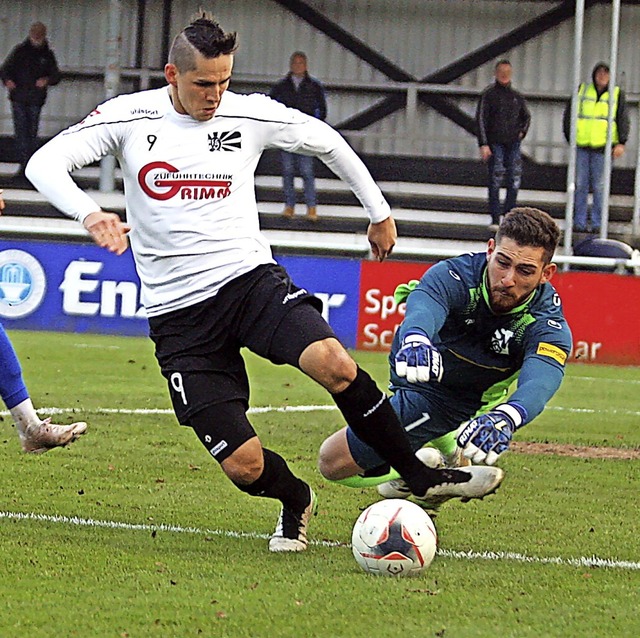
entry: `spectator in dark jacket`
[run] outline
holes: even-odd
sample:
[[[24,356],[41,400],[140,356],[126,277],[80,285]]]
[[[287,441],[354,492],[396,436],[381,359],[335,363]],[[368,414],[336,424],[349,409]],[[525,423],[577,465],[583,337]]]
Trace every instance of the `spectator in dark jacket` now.
[[[523,96],[511,86],[512,66],[508,60],[500,60],[495,67],[495,82],[484,90],[477,105],[476,119],[481,159],[488,163],[489,183],[488,189],[489,209],[491,216],[490,229],[496,230],[501,216],[516,206],[517,195],[521,184],[522,164],[520,146],[528,130],[530,123],[530,114]],[[500,189],[504,180],[506,188],[506,198],[503,206],[500,205]]]
[[[601,216],[604,193],[604,155],[608,131],[610,70],[607,62],[599,62],[594,66],[590,84],[580,84],[578,91],[578,112],[576,138],[576,180],[574,206],[574,231],[579,232],[599,233],[601,224]],[[623,155],[630,130],[630,122],[625,93],[619,86],[614,87],[612,139],[612,156],[615,160]],[[570,141],[571,111],[571,100],[564,110],[563,127],[566,140]],[[588,195],[591,188],[593,192],[593,203],[589,222],[588,218]]]
[[[46,26],[40,22],[36,22],[30,26],[28,38],[13,48],[0,69],[0,78],[9,92],[12,108],[16,145],[20,167],[19,176],[24,176],[24,168],[35,148],[41,111],[47,96],[47,88],[60,82],[60,74],[55,56],[46,39],[47,31]]]
[[[292,54],[290,60],[290,71],[287,76],[275,85],[270,94],[272,98],[286,105],[322,120],[326,119],[327,109],[325,92],[321,83],[309,75],[307,69],[307,57],[305,53],[298,51]],[[285,205],[283,215],[288,218],[293,217],[295,212],[296,195],[294,185],[294,177],[296,169],[296,163],[303,180],[305,202],[307,206],[307,217],[312,221],[317,221],[317,204],[313,157],[281,151]]]

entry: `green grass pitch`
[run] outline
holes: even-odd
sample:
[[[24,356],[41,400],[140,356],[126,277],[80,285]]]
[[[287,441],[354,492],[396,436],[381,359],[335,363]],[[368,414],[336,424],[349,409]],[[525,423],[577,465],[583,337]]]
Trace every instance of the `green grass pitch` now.
[[[355,490],[325,483],[316,469],[316,454],[323,438],[343,425],[327,394],[297,371],[247,357],[252,383],[252,407],[272,407],[250,415],[264,444],[280,452],[319,495],[319,515],[312,521],[310,550],[300,555],[272,555],[265,548],[278,514],[278,503],[243,495],[231,486],[189,429],[180,427],[171,412],[166,388],[147,339],[13,331],[12,335],[36,407],[56,411],[56,422],[89,421],[89,432],[72,446],[40,456],[24,455],[6,412],[0,424],[1,481],[0,530],[0,637],[159,637],[208,636],[238,638],[285,637],[525,637],[639,636],[640,620],[637,610],[640,587],[640,537],[638,530],[640,460],[601,459],[509,452],[500,463],[508,475],[499,492],[481,502],[445,504],[438,517],[439,552],[430,568],[418,579],[392,579],[367,576],[357,566],[348,547],[352,525],[361,510],[376,499],[375,491]],[[571,365],[562,388],[543,415],[518,433],[516,440],[640,450],[640,369]],[[355,353],[356,358],[384,386],[387,374],[386,355]],[[309,406],[308,411],[276,410],[285,406]]]

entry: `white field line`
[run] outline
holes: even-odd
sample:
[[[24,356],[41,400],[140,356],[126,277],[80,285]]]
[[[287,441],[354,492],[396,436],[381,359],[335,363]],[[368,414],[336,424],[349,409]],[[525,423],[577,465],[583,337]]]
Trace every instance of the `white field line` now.
[[[161,532],[233,538],[244,538],[256,540],[266,540],[270,535],[251,532],[243,532],[215,529],[202,529],[197,527],[162,524],[140,524],[53,515],[0,511],[0,519],[44,522],[75,526],[116,529],[132,531]],[[458,551],[438,548],[438,555],[444,558],[467,560],[510,561],[532,564],[548,564],[572,567],[589,568],[604,568],[640,571],[640,562],[601,558],[595,556],[574,558],[531,556],[513,552],[488,552]],[[326,540],[310,540],[310,544],[317,546],[345,548],[351,547],[348,543]]]
[[[218,536],[230,538],[269,539],[271,535],[258,533],[215,529],[205,529],[166,524],[140,524],[103,520],[88,519],[79,517],[70,517],[59,515],[50,515],[31,513],[20,513],[0,511],[0,519],[19,520],[26,520],[98,528],[104,528],[153,532],[164,532],[210,536]],[[314,545],[330,547],[348,546],[347,544],[336,541],[318,540],[310,540],[309,542]]]
[[[334,405],[300,405],[298,406],[263,406],[249,408],[248,414],[259,414],[277,412],[293,412],[334,411],[338,408]],[[153,408],[140,408],[136,409],[118,408],[103,408],[99,407],[85,410],[89,413],[133,415],[173,415],[173,409]],[[576,413],[634,416],[640,416],[640,411],[612,408],[608,409],[578,408],[558,406],[548,406],[545,410]],[[76,408],[43,407],[36,409],[38,413],[50,415],[70,413],[79,415],[83,410]],[[9,411],[0,411],[0,416],[9,416]]]
[[[581,376],[566,376],[564,380],[574,380],[594,382],[620,383],[627,384],[640,384],[640,380],[636,379],[620,379],[604,378]]]

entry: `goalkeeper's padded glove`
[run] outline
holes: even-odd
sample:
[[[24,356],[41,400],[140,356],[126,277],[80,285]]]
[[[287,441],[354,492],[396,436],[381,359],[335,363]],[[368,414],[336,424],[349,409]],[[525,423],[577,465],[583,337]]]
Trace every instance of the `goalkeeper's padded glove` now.
[[[402,346],[395,356],[395,366],[396,374],[400,377],[405,377],[409,383],[426,383],[433,380],[441,381],[444,372],[442,358],[438,350],[432,344],[426,335],[418,333],[410,333],[404,337]]]
[[[498,406],[491,411],[476,417],[460,426],[456,433],[458,446],[463,449],[463,455],[475,463],[484,463],[492,466],[509,447],[514,431],[526,421],[527,413],[524,407],[516,403],[506,403]]]

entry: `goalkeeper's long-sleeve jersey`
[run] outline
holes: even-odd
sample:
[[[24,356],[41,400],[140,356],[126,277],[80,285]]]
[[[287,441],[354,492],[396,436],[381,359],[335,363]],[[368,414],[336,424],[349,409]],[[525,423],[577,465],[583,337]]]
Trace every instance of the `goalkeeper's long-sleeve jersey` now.
[[[564,373],[564,365],[572,345],[570,330],[564,317],[559,296],[550,283],[541,284],[524,303],[509,313],[496,315],[489,307],[486,286],[486,253],[464,255],[440,262],[429,269],[408,296],[405,319],[396,333],[390,356],[392,388],[411,387],[414,391],[447,394],[457,406],[463,406],[470,416],[483,407],[505,400],[510,385],[517,379],[517,387],[509,399],[523,406],[527,413],[527,423],[539,414],[559,387]],[[443,356],[444,374],[441,383],[411,384],[394,374],[395,355],[405,335],[419,331],[426,333]]]

